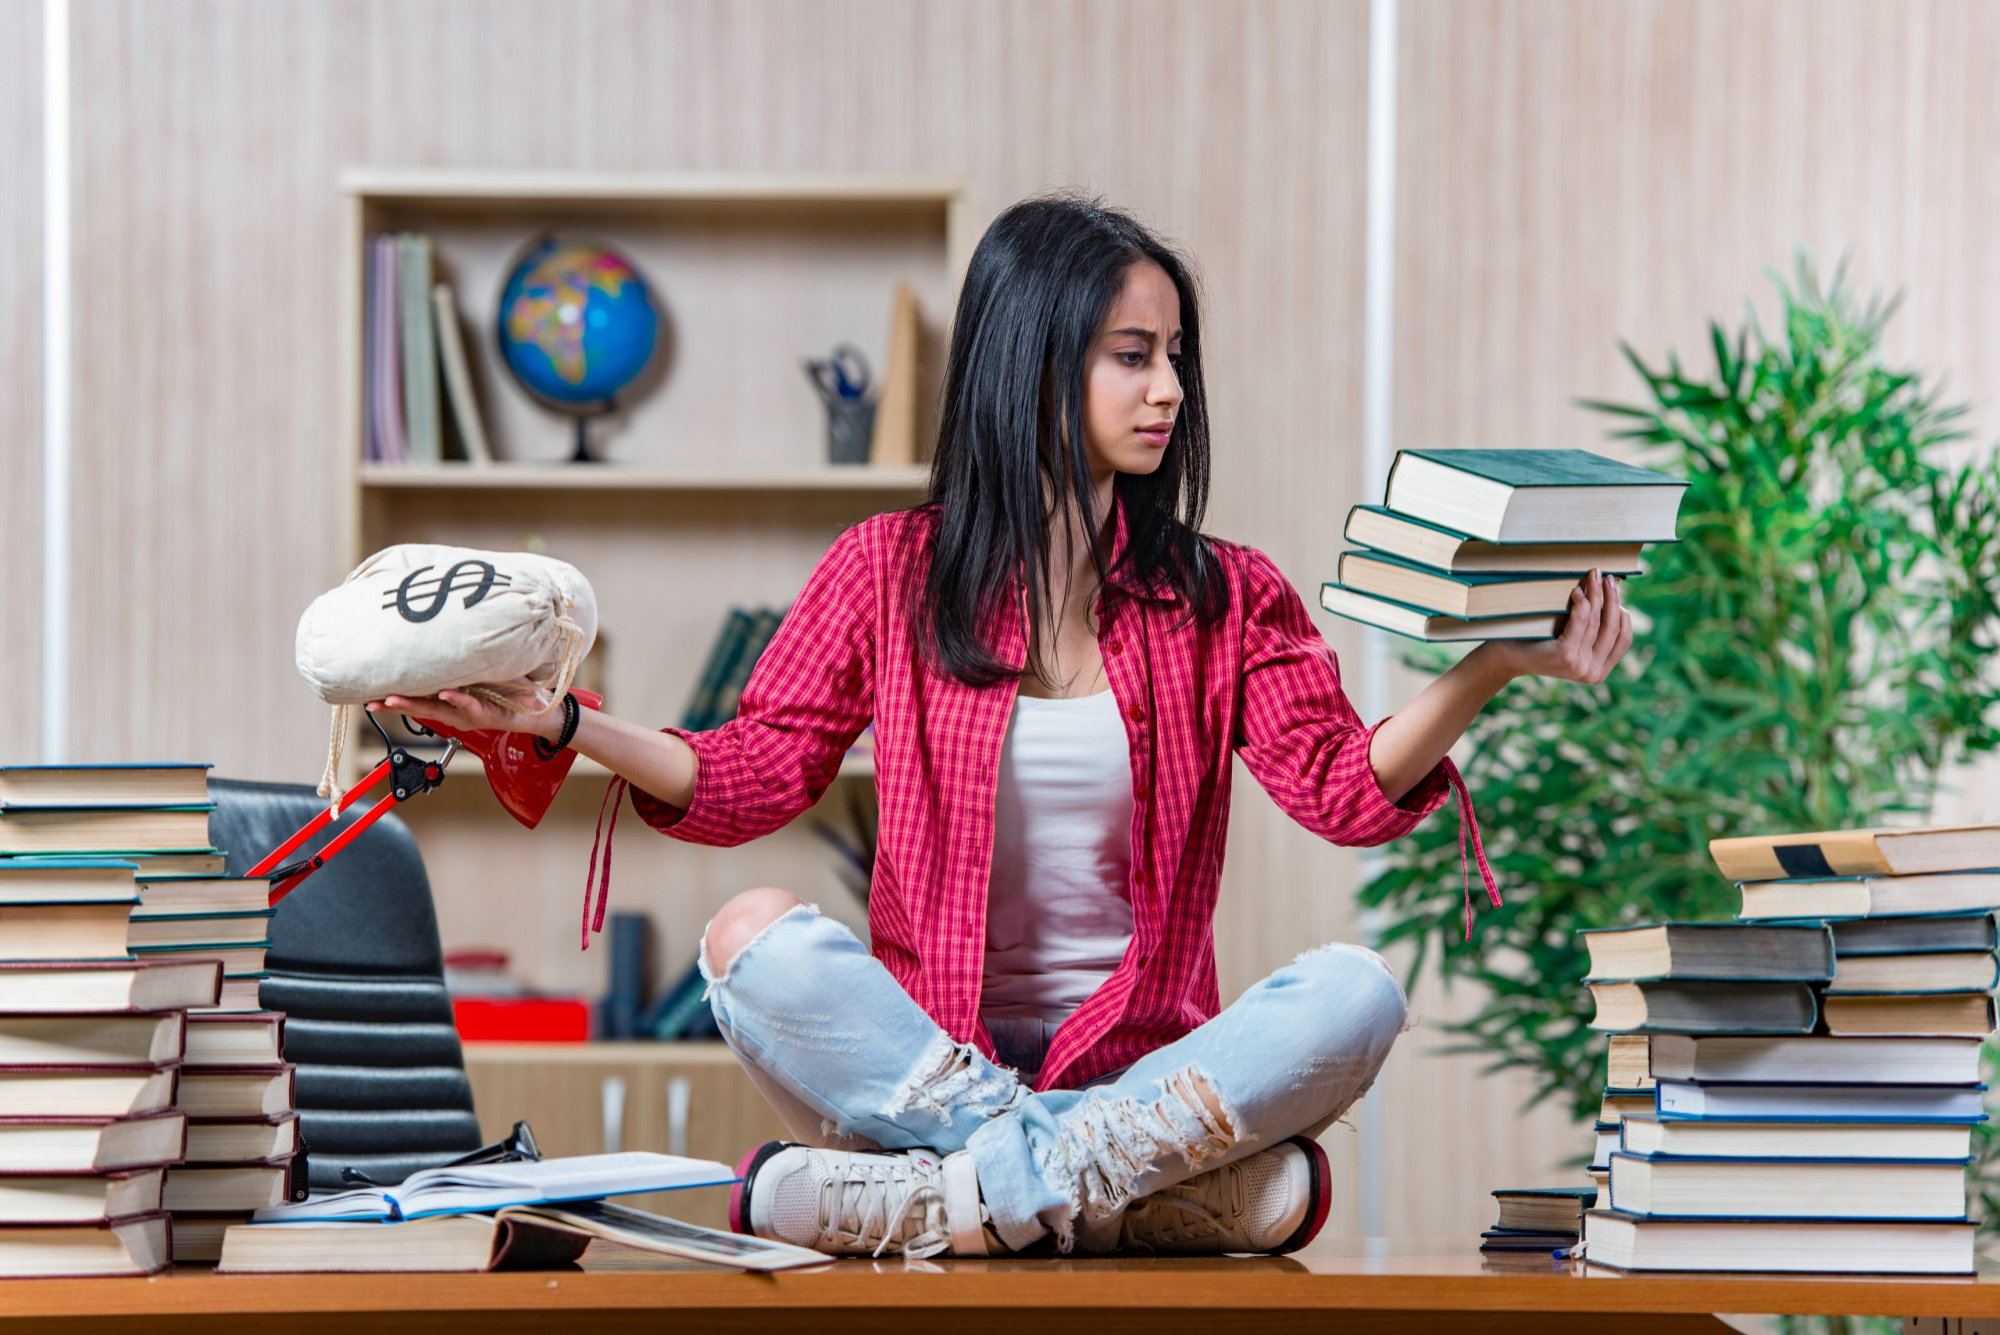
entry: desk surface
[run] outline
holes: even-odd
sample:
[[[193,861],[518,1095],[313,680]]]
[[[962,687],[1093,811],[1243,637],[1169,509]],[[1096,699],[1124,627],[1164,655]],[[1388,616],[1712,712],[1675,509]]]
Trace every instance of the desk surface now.
[[[1215,1330],[1252,1321],[1261,1333],[1338,1326],[1343,1332],[1409,1330],[1415,1313],[1453,1312],[1453,1331],[1723,1332],[1712,1312],[1957,1316],[2000,1315],[2000,1267],[1985,1263],[1978,1277],[1947,1279],[1820,1278],[1574,1273],[1540,1257],[1496,1262],[1480,1257],[1474,1240],[1326,1240],[1299,1258],[1077,1258],[848,1262],[770,1277],[719,1271],[595,1244],[580,1270],[498,1274],[228,1276],[190,1268],[145,1280],[0,1280],[0,1332],[68,1329],[215,1332],[226,1329],[510,1332],[659,1330],[665,1309],[675,1331],[762,1329],[779,1320],[796,1329],[881,1331],[883,1314],[896,1312],[956,1331],[1021,1330],[1021,1321],[1088,1321],[1092,1330]]]

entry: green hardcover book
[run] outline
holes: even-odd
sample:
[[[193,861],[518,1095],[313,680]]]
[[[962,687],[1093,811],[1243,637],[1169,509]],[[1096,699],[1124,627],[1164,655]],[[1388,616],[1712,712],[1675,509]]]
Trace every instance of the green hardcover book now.
[[[1665,1033],[1811,1034],[1820,1014],[1813,987],[1808,983],[1767,981],[1748,982],[1639,980],[1588,982],[1597,1009],[1590,1026],[1599,1031]]]
[[[1577,575],[1533,576],[1509,574],[1453,574],[1441,572],[1382,552],[1343,552],[1337,566],[1337,582],[1344,587],[1436,613],[1464,619],[1567,613],[1571,593],[1579,586]]]
[[[687,731],[705,731],[715,726],[716,703],[718,695],[747,640],[752,623],[751,614],[741,609],[731,609],[715,641],[684,715],[682,726]]]
[[[755,613],[744,651],[736,660],[724,685],[717,693],[715,726],[720,726],[736,717],[741,695],[761,655],[768,646],[782,619],[782,613],[769,609],[761,609]]]
[[[1351,508],[1343,535],[1350,542],[1440,571],[1457,574],[1581,575],[1593,570],[1615,575],[1640,574],[1642,543],[1591,543],[1497,544],[1374,505],[1361,505]]]
[[[1388,509],[1492,543],[1637,543],[1674,541],[1677,512],[1688,482],[1580,450],[1420,450],[1399,452],[1391,466],[1386,499]]]
[[[1780,925],[1751,925],[1736,923],[1662,923],[1578,931],[1589,953],[1591,982],[1673,980],[1823,982],[1836,977],[1833,937],[1823,922]]]
[[[438,358],[432,295],[432,243],[430,237],[419,232],[399,235],[399,340],[402,358],[404,408],[408,434],[409,462],[418,465],[434,465],[442,461]]]
[[[131,852],[202,854],[214,852],[207,831],[213,803],[162,806],[34,807],[13,804],[0,809],[0,853],[16,855],[104,857]]]
[[[1435,613],[1425,608],[1415,607],[1329,582],[1321,587],[1322,608],[1342,617],[1427,642],[1473,642],[1489,640],[1526,640],[1551,638],[1561,633],[1567,614],[1543,613],[1503,617],[1467,619]]]

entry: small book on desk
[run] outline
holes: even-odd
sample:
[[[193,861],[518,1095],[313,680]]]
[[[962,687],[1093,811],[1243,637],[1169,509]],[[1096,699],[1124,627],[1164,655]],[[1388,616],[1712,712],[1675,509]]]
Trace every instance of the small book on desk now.
[[[1714,981],[1635,980],[1587,983],[1597,1007],[1591,1028],[1615,1032],[1674,1032],[1808,1034],[1815,1028],[1817,1010],[1813,988],[1807,983],[1764,981],[1739,983]]]
[[[1988,870],[2000,867],[2000,824],[1914,829],[1868,829],[1711,839],[1709,850],[1723,876],[1738,881],[1897,876]]]
[[[71,1116],[59,1117],[0,1117],[0,1173],[96,1173],[181,1161],[187,1137],[187,1118],[179,1110],[159,1113],[129,1118]]]
[[[592,1240],[601,1239],[640,1250],[737,1269],[773,1271],[828,1264],[834,1259],[822,1253],[768,1239],[690,1225],[664,1217],[597,1200],[564,1204],[506,1207],[493,1214],[453,1214],[386,1223],[315,1221],[237,1225],[226,1229],[217,1273],[328,1272],[452,1272],[563,1267],[580,1256]]]
[[[1647,543],[1675,541],[1678,509],[1688,482],[1577,449],[1399,450],[1392,463],[1384,499],[1388,509],[1495,543]]]
[[[208,831],[212,802],[171,806],[110,806],[72,807],[0,805],[0,854],[49,856],[59,854],[100,857],[127,850],[193,855],[214,853]]]
[[[1641,981],[1688,980],[1813,982],[1836,977],[1833,938],[1824,924],[1753,926],[1731,923],[1661,923],[1618,928],[1588,929],[1578,932],[1590,955],[1590,981]]]
[[[1596,1193],[1592,1187],[1549,1187],[1494,1190],[1491,1194],[1498,1204],[1498,1223],[1498,1229],[1577,1233],[1582,1213],[1595,1203]]]
[[[1442,572],[1454,574],[1566,575],[1574,579],[1594,570],[1613,575],[1639,574],[1642,543],[1603,543],[1499,544],[1482,541],[1463,533],[1373,505],[1359,505],[1350,510],[1343,536],[1356,545],[1398,556]]]
[[[185,806],[209,802],[208,773],[212,766],[204,763],[132,764],[0,766],[0,806],[78,807],[101,806]]]
[[[1652,1036],[1651,1065],[1655,1078],[1703,1081],[1977,1085],[1981,1081],[1978,1040],[1957,1038],[1800,1037],[1660,1034]]]
[[[259,1212],[256,1222],[349,1221],[403,1220],[615,1195],[729,1184],[737,1180],[731,1169],[718,1162],[643,1152],[557,1158],[534,1161],[444,1167],[415,1173],[399,1185],[344,1192]]]

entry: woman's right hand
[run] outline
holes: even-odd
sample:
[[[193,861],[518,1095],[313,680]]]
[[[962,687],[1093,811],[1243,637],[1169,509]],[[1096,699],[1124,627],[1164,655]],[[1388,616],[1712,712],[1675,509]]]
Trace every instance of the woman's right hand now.
[[[524,677],[508,683],[496,683],[493,688],[512,697],[533,713],[517,712],[459,690],[448,689],[427,697],[388,696],[365,707],[370,711],[405,714],[421,722],[435,723],[459,732],[486,730],[505,732],[525,732],[553,740],[561,733],[564,715],[562,709],[546,708],[549,693]]]

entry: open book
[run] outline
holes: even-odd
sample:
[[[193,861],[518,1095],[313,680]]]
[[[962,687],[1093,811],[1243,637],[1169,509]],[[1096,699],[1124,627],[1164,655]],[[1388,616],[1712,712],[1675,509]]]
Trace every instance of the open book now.
[[[307,1222],[238,1224],[227,1228],[218,1272],[269,1272],[466,1271],[563,1268],[578,1258],[592,1239],[602,1239],[644,1251],[746,1270],[771,1271],[831,1263],[833,1257],[789,1244],[706,1228],[617,1205],[591,1201],[562,1205],[508,1207],[492,1215],[441,1216],[401,1223]]]
[[[259,1210],[253,1217],[255,1223],[280,1222],[390,1221],[498,1210],[507,1207],[596,1199],[605,1196],[734,1183],[738,1179],[730,1168],[718,1162],[644,1152],[625,1153],[438,1168],[415,1173],[399,1185],[355,1190]]]

